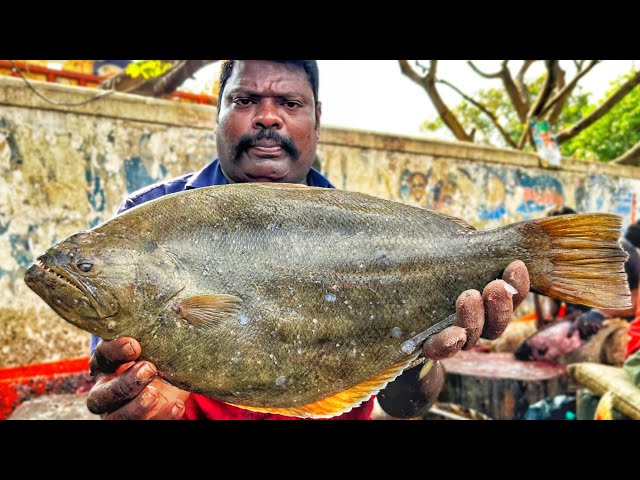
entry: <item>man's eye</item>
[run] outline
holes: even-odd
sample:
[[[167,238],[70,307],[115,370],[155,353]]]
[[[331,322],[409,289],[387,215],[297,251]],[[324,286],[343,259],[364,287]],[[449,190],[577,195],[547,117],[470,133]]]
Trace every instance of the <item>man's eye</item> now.
[[[246,106],[252,103],[252,100],[247,98],[239,98],[234,101],[234,102],[241,105]]]
[[[300,106],[301,105],[297,102],[289,101],[291,102],[285,102],[285,105],[289,108],[295,108]]]

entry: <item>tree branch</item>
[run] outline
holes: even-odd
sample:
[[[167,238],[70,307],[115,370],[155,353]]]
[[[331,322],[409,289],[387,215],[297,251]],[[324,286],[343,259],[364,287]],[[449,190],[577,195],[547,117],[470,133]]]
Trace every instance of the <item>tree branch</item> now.
[[[626,152],[609,163],[621,165],[625,165],[640,166],[640,141],[631,148]]]
[[[547,68],[547,74],[540,92],[536,100],[529,110],[526,120],[525,127],[517,145],[518,150],[523,148],[529,133],[529,124],[531,119],[539,116],[541,110],[555,87],[557,78],[557,60],[549,60],[544,62]]]
[[[524,81],[524,76],[532,64],[536,62],[536,60],[524,60],[523,64],[520,69],[518,73],[514,82],[517,88],[520,93],[520,97],[522,100],[522,102],[525,106],[524,110],[525,116],[528,109],[528,105],[530,104],[530,93],[528,87]]]
[[[472,61],[467,61],[468,65],[478,74],[483,77],[488,79],[493,78],[497,78],[501,77],[502,69],[495,73],[490,74],[483,72],[477,67],[475,65]]]
[[[551,121],[551,117],[555,117],[556,120],[558,116],[568,98],[570,97],[571,93],[581,78],[582,78],[594,67],[600,62],[597,60],[592,60],[584,70],[578,72],[575,77],[558,92],[546,105],[541,113],[541,116],[545,115],[556,103],[558,104],[550,116],[550,122],[555,124],[555,120]]]
[[[445,80],[438,80],[438,82],[444,84],[448,86],[455,91],[466,100],[470,103],[474,105],[489,117],[495,126],[508,144],[513,148],[517,147],[515,143],[508,134],[503,128],[498,121],[495,115],[484,105],[470,97],[464,93],[459,89],[455,86],[449,82]]]
[[[562,131],[557,134],[557,141],[560,143],[572,138],[595,122],[603,116],[637,86],[640,82],[640,70],[639,70],[616,91],[609,98],[605,100],[601,106],[596,109],[590,114],[569,128]]]
[[[217,60],[171,60],[172,67],[163,74],[155,78],[147,79],[142,77],[132,78],[124,71],[115,76],[107,79],[98,86],[103,89],[111,89],[128,93],[154,97],[164,97],[172,93],[187,79],[203,67]]]
[[[435,84],[435,77],[437,66],[437,60],[430,60],[430,66],[425,77],[421,77],[410,65],[408,61],[404,60],[399,60],[402,73],[419,85],[427,92],[431,101],[443,122],[459,141],[472,141],[472,137],[466,133],[464,129],[456,117],[446,105],[440,96]]]

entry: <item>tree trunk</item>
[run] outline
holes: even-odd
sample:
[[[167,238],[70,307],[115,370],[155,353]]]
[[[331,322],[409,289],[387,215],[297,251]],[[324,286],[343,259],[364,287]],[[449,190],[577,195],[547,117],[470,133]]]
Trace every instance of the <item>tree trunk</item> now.
[[[172,67],[163,74],[154,78],[146,79],[142,77],[132,78],[124,71],[115,76],[108,79],[100,84],[100,88],[107,89],[111,89],[128,93],[154,97],[166,97],[172,93],[186,80],[203,67],[218,60],[171,60]]]
[[[563,365],[540,362],[524,362],[514,359],[512,353],[484,353],[472,351],[461,351],[452,358],[441,360],[446,372],[445,386],[438,401],[454,403],[477,411],[497,420],[521,419],[530,405],[545,398],[569,393],[570,377]]]

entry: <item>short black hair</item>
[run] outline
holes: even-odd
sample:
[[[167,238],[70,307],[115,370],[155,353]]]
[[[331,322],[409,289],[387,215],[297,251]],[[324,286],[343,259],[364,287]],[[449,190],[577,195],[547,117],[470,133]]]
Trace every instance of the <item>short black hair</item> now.
[[[547,217],[549,217],[570,214],[576,214],[577,212],[573,208],[563,205],[556,205],[548,210],[547,213]]]
[[[304,69],[313,91],[315,105],[318,104],[319,78],[319,72],[317,62],[316,60],[265,60],[286,64],[290,64]],[[218,104],[219,109],[222,101],[222,96],[226,83],[232,72],[236,60],[226,60],[222,63],[219,81]]]
[[[629,241],[636,247],[640,248],[640,221],[636,221],[636,222],[632,224],[628,227],[624,237]]]

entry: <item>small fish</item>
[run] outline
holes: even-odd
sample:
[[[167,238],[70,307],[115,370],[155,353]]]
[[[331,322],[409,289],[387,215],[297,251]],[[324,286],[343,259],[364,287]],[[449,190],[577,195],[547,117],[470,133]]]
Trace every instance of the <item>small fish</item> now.
[[[467,289],[481,290],[511,263],[519,258],[528,266],[533,291],[552,297],[602,308],[629,308],[630,296],[623,266],[626,256],[620,246],[621,218],[610,214],[571,215],[527,221],[483,232],[459,219],[356,192],[291,185],[249,183],[201,188],[165,196],[134,208],[86,232],[80,232],[53,246],[28,269],[24,281],[66,321],[107,340],[125,336],[136,338],[142,346],[141,358],[155,363],[161,376],[178,387],[247,409],[303,417],[331,417],[350,410],[382,389],[418,358],[424,340],[452,323],[457,297]]]

